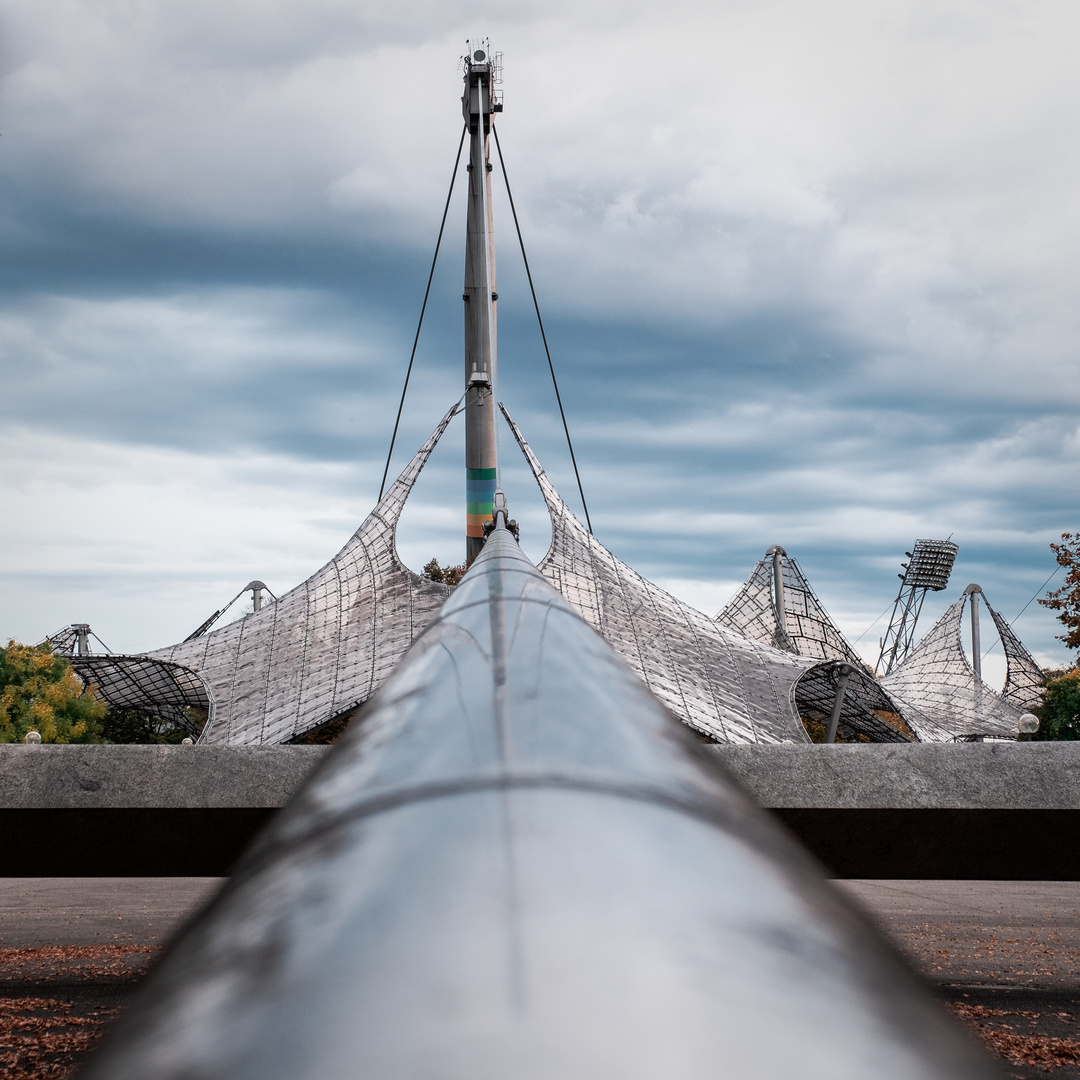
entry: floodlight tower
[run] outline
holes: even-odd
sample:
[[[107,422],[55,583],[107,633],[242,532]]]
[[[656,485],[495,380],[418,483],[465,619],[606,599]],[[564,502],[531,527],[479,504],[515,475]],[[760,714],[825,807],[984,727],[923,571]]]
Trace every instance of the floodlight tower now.
[[[914,551],[905,553],[910,561],[902,566],[905,572],[900,575],[902,582],[892,613],[888,629],[881,643],[879,657],[875,667],[875,674],[885,676],[904,659],[912,646],[916,625],[927,591],[941,591],[945,589],[958,551],[958,545],[948,540],[934,540],[918,539],[914,546]]]
[[[465,368],[466,561],[469,566],[484,546],[484,525],[492,521],[494,496],[498,483],[498,455],[494,409],[496,378],[496,291],[489,141],[492,115],[503,108],[493,85],[500,79],[499,56],[492,57],[488,39],[467,41],[462,108],[470,139],[464,292]]]

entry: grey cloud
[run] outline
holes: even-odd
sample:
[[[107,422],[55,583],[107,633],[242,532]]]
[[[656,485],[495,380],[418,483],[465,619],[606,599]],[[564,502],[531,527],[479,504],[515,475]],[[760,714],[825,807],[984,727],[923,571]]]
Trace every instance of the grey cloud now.
[[[597,529],[618,553],[654,577],[738,581],[769,542],[790,544],[834,610],[877,611],[894,587],[895,561],[916,536],[954,531],[996,605],[1013,615],[1050,570],[1047,540],[1076,521],[1076,265],[1080,238],[1070,211],[1079,144],[1067,137],[1076,87],[1070,30],[1078,17],[1048,4],[669,4],[662,25],[645,5],[529,5],[486,13],[456,4],[240,3],[63,4],[43,3],[0,6],[8,34],[0,112],[0,224],[8,256],[0,276],[5,419],[26,425],[44,457],[72,455],[72,438],[110,457],[115,484],[98,491],[100,539],[141,583],[165,574],[179,598],[201,570],[128,560],[107,518],[147,485],[129,459],[167,451],[170,470],[200,476],[214,497],[258,483],[219,464],[253,454],[282,476],[272,499],[305,501],[309,487],[340,495],[326,521],[359,519],[376,487],[459,129],[456,60],[466,33],[488,31],[506,54],[506,110],[500,128]],[[568,499],[577,502],[504,202],[498,197],[502,392]],[[456,394],[460,364],[460,203],[454,210],[395,461],[401,464]],[[457,545],[456,452],[449,447],[414,506],[409,557]],[[64,571],[26,567],[50,612],[80,565],[102,595],[113,580],[76,541],[49,546]],[[295,550],[284,577],[332,554],[337,526],[311,527],[287,517],[274,520],[275,544]],[[205,554],[205,579],[223,583],[241,566],[224,548],[245,545],[243,521],[233,521]],[[541,539],[545,524],[528,477],[514,472],[523,521]],[[1030,634],[1049,651],[1055,626],[1045,613]],[[138,589],[110,617],[139,620]],[[195,500],[177,489],[175,512],[198,516]],[[302,470],[343,469],[311,482]]]

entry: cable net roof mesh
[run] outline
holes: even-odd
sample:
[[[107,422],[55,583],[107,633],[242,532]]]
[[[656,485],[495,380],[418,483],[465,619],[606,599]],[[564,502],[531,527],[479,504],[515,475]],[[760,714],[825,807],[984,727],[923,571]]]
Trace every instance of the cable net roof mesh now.
[[[45,640],[54,654],[70,657],[74,655],[77,648],[80,632],[76,625],[68,625],[48,636]]]
[[[782,555],[784,591],[784,628],[779,627],[773,599],[773,570],[771,558],[762,560],[757,563],[748,579],[716,617],[716,621],[747,637],[818,660],[839,660],[861,666],[862,661],[829,616],[793,557]]]
[[[92,654],[69,657],[74,670],[84,682],[96,686],[109,706],[115,708],[136,708],[167,719],[197,735],[198,726],[186,710],[190,707],[211,715],[214,703],[212,692],[198,673],[185,666],[146,656],[111,654]]]
[[[200,741],[208,743],[284,743],[348,711],[371,696],[446,599],[449,587],[420,577],[403,565],[396,551],[396,528],[405,502],[422,469],[459,407],[455,404],[343,549],[312,577],[261,610],[200,638],[153,652],[151,656],[181,663],[198,671],[214,689],[217,704],[214,720]]]
[[[182,665],[143,655],[102,654],[77,654],[79,639],[89,631],[88,627],[71,625],[52,634],[45,640],[54,654],[66,657],[81,680],[96,687],[103,700],[112,708],[136,708],[171,721],[189,730],[193,735],[198,733],[198,724],[186,710],[192,709],[212,715],[214,704],[213,693],[198,673]]]
[[[854,664],[840,716],[840,734],[892,742],[915,736],[939,740],[961,733],[949,712],[958,703],[973,716],[954,657],[932,644],[882,684],[869,676],[826,613],[793,559],[785,561],[787,639],[806,653],[776,648],[768,565],[763,562],[716,621],[644,579],[596,540],[568,509],[510,417],[503,411],[548,505],[553,543],[538,568],[609,642],[676,716],[710,738],[731,743],[810,740],[799,717],[823,721],[835,701],[838,662]],[[215,713],[201,740],[210,743],[285,743],[348,713],[372,695],[444,602],[451,588],[413,574],[401,561],[396,550],[396,528],[408,494],[459,406],[455,404],[340,553],[307,580],[271,604],[207,635],[138,657],[106,658],[128,664],[109,684],[116,688],[135,671],[128,660],[162,661],[195,675]],[[1031,693],[1038,668],[1009,631],[1006,651],[1014,672],[1009,700]],[[999,728],[1014,734],[1016,707],[980,683],[978,700],[998,702]],[[963,667],[956,620],[954,651]],[[173,700],[177,694],[166,686],[162,699]]]
[[[999,634],[1007,662],[1007,672],[1002,694],[1004,700],[1026,711],[1040,703],[1043,680],[1043,672],[1035,660],[1016,636],[1006,620],[987,603],[986,606],[991,615]]]
[[[915,734],[906,717],[874,678],[860,665],[850,674],[838,727],[838,735],[844,741],[900,742],[914,741]],[[814,665],[800,678],[795,688],[795,698],[799,716],[824,726],[829,720],[836,696],[841,664],[831,662]]]
[[[798,716],[804,699],[801,681],[807,676],[805,702],[816,702],[824,675],[817,660],[784,651],[730,629],[659,588],[618,559],[592,535],[567,507],[504,407],[503,412],[541,490],[551,518],[552,543],[538,567],[577,611],[608,641],[667,707],[688,725],[722,742],[739,743],[810,740]],[[860,671],[852,678],[841,715],[842,728],[879,740],[906,741],[905,737],[878,719],[873,710],[894,711],[893,705],[872,680]],[[829,711],[836,691],[829,689]]]
[[[987,605],[1000,631],[1004,623],[1007,633],[1001,633],[1008,666],[1006,685],[1009,698],[998,694],[977,676],[964,653],[961,641],[963,615],[969,598],[966,593],[947,609],[900,666],[882,680],[881,684],[900,705],[911,726],[923,741],[945,741],[959,737],[981,735],[1003,738],[1016,738],[1018,719],[1026,707],[1020,700],[1036,701],[1031,696],[1037,665],[1002,619]]]
[[[826,726],[833,707],[839,674],[839,663],[847,663],[856,669],[849,682],[838,732],[841,738],[852,740],[862,736],[873,741],[894,742],[910,741],[914,734],[901,715],[900,710],[865,669],[861,659],[827,613],[793,556],[781,554],[784,589],[784,629],[780,628],[773,596],[773,562],[770,554],[756,564],[748,579],[716,617],[717,622],[745,636],[815,660],[834,662],[820,664],[805,673],[796,684],[795,698],[799,716]]]

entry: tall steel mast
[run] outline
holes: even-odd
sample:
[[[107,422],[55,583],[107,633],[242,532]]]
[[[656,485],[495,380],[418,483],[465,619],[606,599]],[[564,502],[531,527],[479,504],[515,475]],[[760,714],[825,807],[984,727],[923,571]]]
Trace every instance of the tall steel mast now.
[[[496,383],[496,292],[489,142],[492,114],[502,110],[491,85],[498,79],[498,60],[491,56],[488,41],[470,41],[465,61],[465,86],[462,101],[464,118],[469,127],[470,147],[465,273],[464,282],[465,372],[466,564],[470,565],[484,545],[484,525],[492,521],[494,494],[498,484],[498,460],[494,410],[494,390]]]

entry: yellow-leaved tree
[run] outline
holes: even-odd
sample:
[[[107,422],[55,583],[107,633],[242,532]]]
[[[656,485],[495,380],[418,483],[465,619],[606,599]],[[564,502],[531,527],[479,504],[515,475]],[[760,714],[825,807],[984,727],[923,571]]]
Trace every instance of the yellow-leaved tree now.
[[[45,743],[93,743],[101,741],[101,723],[108,708],[92,686],[85,688],[64,657],[53,655],[48,646],[26,646],[10,640],[6,648],[0,648],[0,743],[22,742],[28,730],[37,730]]]

